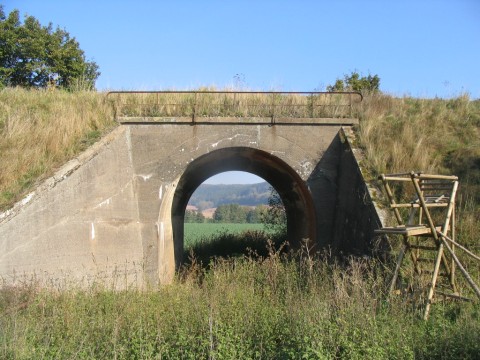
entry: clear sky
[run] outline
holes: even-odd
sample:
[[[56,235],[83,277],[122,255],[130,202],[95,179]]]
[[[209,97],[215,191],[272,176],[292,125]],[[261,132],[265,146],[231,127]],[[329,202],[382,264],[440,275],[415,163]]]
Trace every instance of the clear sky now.
[[[480,0],[324,0],[309,1],[255,0],[178,0],[174,1],[148,0],[127,1],[119,0],[0,0],[7,13],[16,8],[23,14],[34,15],[44,26],[50,22],[65,29],[78,40],[88,59],[96,61],[102,73],[97,82],[97,89],[133,90],[192,89],[200,86],[237,87],[254,90],[310,91],[323,89],[337,78],[356,70],[363,74],[378,74],[381,79],[381,89],[395,96],[409,95],[421,97],[451,97],[467,92],[474,98],[480,98]]]
[[[34,15],[44,26],[49,23],[64,28],[78,40],[88,59],[93,60],[100,66],[101,75],[97,82],[97,90],[188,90],[202,86],[231,87],[246,90],[320,91],[343,75],[356,71],[364,75],[379,74],[381,91],[397,96],[434,97],[453,97],[467,92],[473,98],[480,98],[480,0],[311,0],[236,0],[178,0],[174,1],[148,0],[0,0],[6,14],[16,8],[23,15]]]
[[[252,184],[264,182],[265,180],[253,174],[248,173],[239,171],[228,171],[211,177],[204,182],[208,184]]]

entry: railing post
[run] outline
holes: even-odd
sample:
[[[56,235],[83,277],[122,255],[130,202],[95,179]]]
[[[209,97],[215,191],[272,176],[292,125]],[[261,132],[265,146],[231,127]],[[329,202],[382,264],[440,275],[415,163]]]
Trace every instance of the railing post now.
[[[196,112],[197,98],[197,92],[194,92],[194,100],[193,107],[192,111],[193,109],[192,118],[192,125],[196,124],[195,123]]]
[[[352,93],[349,93],[349,103],[350,113],[350,117],[353,117],[353,113],[352,100]]]
[[[272,105],[271,116],[271,125],[274,125],[275,123],[275,93],[272,92],[272,100],[271,107]]]
[[[313,118],[314,118],[314,94],[312,93],[310,93],[311,102],[310,117]]]

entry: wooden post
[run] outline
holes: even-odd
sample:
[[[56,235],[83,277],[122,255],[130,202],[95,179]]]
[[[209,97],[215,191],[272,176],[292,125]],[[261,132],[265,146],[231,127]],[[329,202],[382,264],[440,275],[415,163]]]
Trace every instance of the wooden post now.
[[[462,273],[467,281],[470,285],[476,294],[479,299],[480,299],[480,290],[468,273],[464,267],[463,267],[458,258],[454,253],[448,244],[446,240],[442,237],[440,237],[443,243],[452,256],[452,257],[456,264],[458,268]]]
[[[390,294],[394,291],[396,283],[399,273],[401,265],[402,264],[405,253],[407,251],[408,245],[404,243],[402,248],[397,258],[397,261],[393,276],[391,282],[389,290],[389,294]]]
[[[431,303],[433,297],[439,270],[442,258],[443,252],[443,246],[444,245],[440,244],[438,251],[434,269],[431,282],[428,293],[426,305],[424,315],[424,320],[427,320],[429,314]]]

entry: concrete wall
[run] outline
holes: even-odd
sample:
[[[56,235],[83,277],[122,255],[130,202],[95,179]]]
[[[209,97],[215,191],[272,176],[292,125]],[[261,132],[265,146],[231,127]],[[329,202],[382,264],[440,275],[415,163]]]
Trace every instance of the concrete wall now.
[[[110,277],[114,272],[130,273],[135,272],[135,263],[142,264],[142,249],[139,218],[132,164],[129,158],[129,148],[126,128],[118,128],[111,134],[79,157],[70,162],[13,209],[2,215],[0,226],[0,275],[8,280],[36,275],[36,278],[62,282],[64,278],[75,282],[85,280],[89,281],[93,276]]]
[[[339,133],[340,153],[338,167],[338,187],[335,214],[335,221],[332,242],[332,247],[336,250],[348,254],[370,254],[385,250],[386,244],[382,242],[376,243],[374,230],[383,226],[385,214],[374,202],[379,191],[366,182],[362,170],[361,164],[363,157],[361,151],[353,146],[355,136],[351,128],[342,128]]]
[[[369,233],[363,224],[370,221],[368,217],[357,221],[354,215],[364,211],[358,200],[361,193],[349,195],[353,188],[363,189],[361,176],[356,176],[355,163],[349,160],[348,150],[338,134],[339,124],[324,123],[305,126],[254,124],[207,124],[192,126],[188,124],[149,124],[123,125],[79,157],[72,161],[11,210],[0,215],[0,276],[7,280],[33,274],[42,279],[69,279],[75,281],[89,281],[101,278],[109,280],[116,275],[123,283],[167,282],[171,280],[179,260],[175,258],[174,230],[172,219],[172,207],[179,182],[189,165],[201,157],[221,149],[241,148],[252,149],[252,157],[264,153],[269,155],[250,162],[248,157],[229,169],[249,171],[267,178],[271,160],[279,164],[278,174],[292,174],[289,185],[281,184],[284,192],[291,188],[304,188],[313,201],[313,224],[318,244],[327,245],[333,241],[340,248],[363,249]],[[220,155],[203,173],[202,167],[196,168],[195,172],[207,177],[226,170]],[[353,230],[346,230],[344,224],[353,225]]]

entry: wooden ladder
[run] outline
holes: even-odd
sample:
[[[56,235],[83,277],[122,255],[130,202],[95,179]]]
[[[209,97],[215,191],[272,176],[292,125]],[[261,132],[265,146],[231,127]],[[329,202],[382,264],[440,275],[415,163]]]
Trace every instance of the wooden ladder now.
[[[480,258],[455,241],[455,200],[458,187],[458,180],[457,176],[434,175],[412,172],[397,174],[382,174],[379,178],[383,183],[387,197],[399,226],[381,228],[375,231],[376,234],[398,235],[402,236],[402,247],[398,256],[389,291],[391,293],[395,290],[399,274],[406,254],[410,255],[414,273],[418,277],[430,276],[428,285],[424,315],[424,319],[428,318],[431,304],[436,292],[440,295],[462,300],[470,300],[459,295],[455,280],[455,273],[458,268],[474,291],[480,300],[480,290],[459,260],[455,252],[458,247],[478,260]],[[411,201],[401,201],[405,194],[413,196]],[[437,290],[440,286],[448,290],[444,291]],[[439,277],[444,278],[440,284]]]

